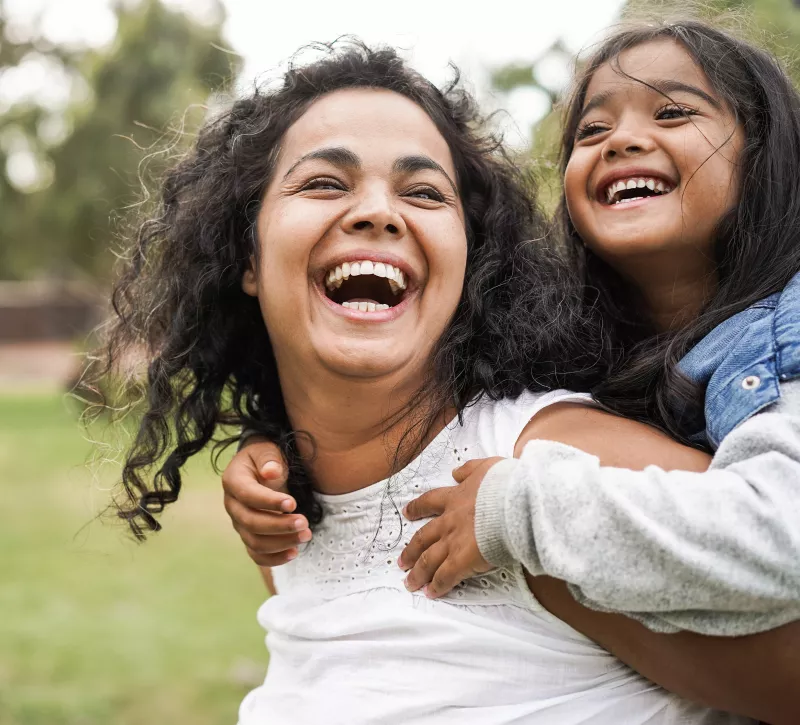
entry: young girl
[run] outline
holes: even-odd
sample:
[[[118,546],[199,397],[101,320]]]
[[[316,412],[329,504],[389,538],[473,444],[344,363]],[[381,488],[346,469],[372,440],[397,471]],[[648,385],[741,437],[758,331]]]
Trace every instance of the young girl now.
[[[593,393],[609,409],[656,423],[680,437],[719,447],[708,473],[635,469],[656,462],[638,449],[635,425],[573,404],[550,408],[531,424],[532,437],[567,442],[589,453],[544,440],[529,444],[520,460],[473,462],[456,474],[462,486],[431,492],[408,507],[411,518],[439,515],[419,531],[400,559],[412,591],[426,584],[431,597],[443,594],[464,577],[519,560],[532,575],[548,574],[567,582],[574,598],[593,609],[627,613],[657,631],[690,630],[706,634],[738,635],[764,631],[800,618],[800,396],[792,379],[800,374],[800,280],[792,280],[800,267],[800,191],[795,181],[800,162],[800,102],[787,77],[770,56],[704,24],[688,22],[624,30],[607,41],[587,63],[568,111],[564,147],[565,195],[561,217],[587,275],[588,299],[604,313],[609,346],[619,351],[619,361]],[[777,706],[761,716],[791,721],[800,709],[788,686],[797,681],[797,666],[764,643],[778,641],[765,635],[745,680],[760,683],[756,696]],[[535,594],[556,613],[623,655],[624,642],[596,628],[609,621],[572,607],[546,579],[531,581]],[[280,552],[267,534],[278,519],[261,518],[246,540],[253,551]],[[235,495],[243,486],[243,476],[228,476],[229,512],[239,515]],[[729,690],[743,711],[759,712],[732,677]],[[696,410],[705,393],[705,425],[698,430]],[[795,625],[780,632],[785,642],[797,634]],[[726,642],[726,656],[747,639]]]
[[[502,567],[437,601],[406,591],[391,548],[407,540],[418,524],[403,525],[398,510],[420,492],[449,484],[453,462],[464,456],[513,455],[527,442],[526,427],[538,410],[577,396],[563,391],[543,393],[555,363],[562,371],[587,369],[575,330],[560,265],[537,244],[518,244],[518,235],[537,231],[537,219],[511,168],[483,137],[470,99],[453,89],[443,94],[404,66],[392,52],[355,48],[289,72],[282,87],[236,103],[229,114],[205,127],[190,155],[165,178],[162,213],[143,228],[130,268],[117,293],[117,342],[148,342],[150,404],[123,473],[131,497],[122,510],[139,532],[157,526],[153,514],[178,496],[180,465],[210,439],[219,421],[238,423],[280,439],[295,468],[297,496],[306,515],[316,520],[316,535],[295,560],[275,572],[278,593],[261,608],[258,619],[269,630],[270,668],[264,685],[249,696],[239,712],[242,725],[257,723],[743,723],[746,719],[714,712],[662,690],[536,605],[519,566]],[[658,439],[676,461],[692,460],[693,450]],[[153,481],[144,473],[153,463],[160,465]]]

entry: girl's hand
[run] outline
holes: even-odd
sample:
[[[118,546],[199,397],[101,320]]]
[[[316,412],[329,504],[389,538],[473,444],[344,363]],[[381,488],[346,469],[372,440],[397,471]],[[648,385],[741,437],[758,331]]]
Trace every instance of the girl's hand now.
[[[412,592],[424,587],[427,597],[434,598],[444,595],[464,579],[486,572],[492,568],[480,553],[475,536],[475,509],[477,493],[484,476],[493,465],[502,459],[498,457],[468,461],[452,473],[459,485],[429,491],[408,504],[404,512],[409,521],[433,516],[437,517],[420,529],[412,538],[398,560],[398,565],[409,573],[406,579],[406,587]]]
[[[222,476],[225,508],[232,520],[233,526],[243,541],[251,558],[257,565],[273,567],[286,563],[297,555],[297,545],[311,539],[311,533],[305,516],[291,514],[296,509],[296,501],[286,492],[287,470],[281,452],[275,444],[262,438],[251,438],[229,463]]]

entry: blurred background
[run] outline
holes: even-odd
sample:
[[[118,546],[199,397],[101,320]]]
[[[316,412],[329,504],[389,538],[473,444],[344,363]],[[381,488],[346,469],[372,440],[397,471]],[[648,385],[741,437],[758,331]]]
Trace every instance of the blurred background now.
[[[80,424],[82,404],[68,393],[78,377],[93,329],[105,316],[116,245],[125,233],[124,220],[142,197],[141,179],[157,174],[165,148],[180,150],[206,116],[257,80],[273,78],[301,45],[353,33],[368,42],[397,45],[421,72],[438,84],[450,76],[449,61],[456,63],[487,110],[505,109],[495,120],[521,158],[533,165],[543,185],[545,204],[558,192],[553,163],[560,119],[554,106],[568,81],[574,55],[587,47],[638,0],[442,2],[406,5],[308,0],[302,4],[247,0],[0,0],[0,725],[204,725],[234,723],[241,696],[262,679],[268,658],[254,613],[265,596],[262,584],[224,514],[218,476],[205,458],[191,464],[180,503],[163,515],[164,530],[142,546],[132,543],[123,526],[104,513],[118,472],[118,452],[91,442],[110,432]],[[745,11],[743,22],[761,43],[776,51],[794,68],[800,45],[800,0],[711,0],[703,12]],[[639,4],[657,12],[673,4],[652,2]]]

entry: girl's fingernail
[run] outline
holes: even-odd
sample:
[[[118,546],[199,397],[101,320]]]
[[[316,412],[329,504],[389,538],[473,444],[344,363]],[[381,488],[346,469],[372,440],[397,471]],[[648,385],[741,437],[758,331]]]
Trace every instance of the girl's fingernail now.
[[[307,529],[300,532],[298,536],[298,540],[303,543],[310,541],[312,537],[312,532]]]
[[[305,521],[302,519],[296,519],[294,522],[294,526],[295,530],[300,531],[301,531],[307,528],[306,525]]]
[[[287,561],[290,561],[297,557],[297,552],[290,552],[287,556]]]
[[[397,563],[400,568],[403,569],[405,568],[403,563],[402,560],[402,556],[401,556],[397,558]]]
[[[281,467],[278,463],[270,461],[264,464],[261,469],[261,475],[264,477],[270,477],[270,478],[279,476],[281,472]]]
[[[287,512],[291,511],[293,506],[292,498],[287,498],[281,501],[280,507],[282,511]]]

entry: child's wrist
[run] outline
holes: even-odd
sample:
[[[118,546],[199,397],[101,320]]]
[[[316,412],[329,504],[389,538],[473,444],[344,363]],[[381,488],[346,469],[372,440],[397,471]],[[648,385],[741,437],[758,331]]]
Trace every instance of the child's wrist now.
[[[505,506],[506,492],[511,474],[519,463],[517,459],[510,458],[500,461],[491,467],[484,477],[478,490],[475,512],[475,535],[479,550],[484,559],[494,567],[509,565],[515,560],[507,544]]]

